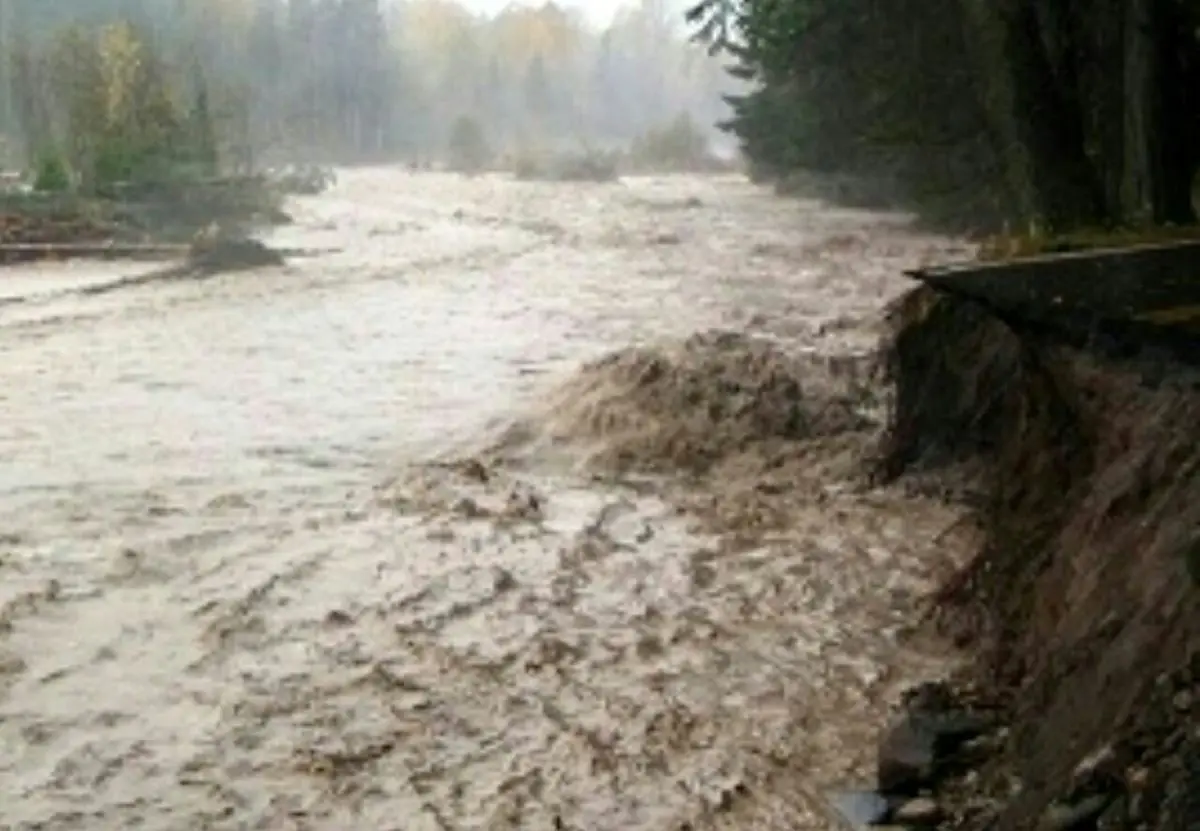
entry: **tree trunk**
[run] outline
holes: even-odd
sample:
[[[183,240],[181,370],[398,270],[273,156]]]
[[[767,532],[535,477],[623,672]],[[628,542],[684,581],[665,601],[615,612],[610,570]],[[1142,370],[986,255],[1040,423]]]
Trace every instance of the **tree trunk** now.
[[[1072,91],[1076,84],[1061,85],[1045,49],[1048,38],[1044,37],[1032,0],[1009,0],[1000,6],[991,0],[962,0],[969,41],[979,53],[980,88],[1006,168],[1009,187],[1025,219],[1054,230],[1098,222],[1102,213],[1102,188],[1086,154],[1081,101]]]
[[[1190,58],[1195,54],[1194,36],[1168,0],[1130,0],[1127,8],[1125,82],[1126,115],[1124,120],[1125,148],[1122,199],[1123,219],[1133,224],[1188,223],[1195,219],[1191,195],[1196,156],[1193,75]]]
[[[1081,76],[1081,98],[1088,103],[1084,112],[1087,152],[1097,173],[1102,191],[1105,218],[1115,221],[1123,219],[1122,198],[1125,145],[1125,99],[1124,88],[1126,29],[1126,9],[1107,0],[1088,0],[1077,9],[1079,64]]]
[[[1200,135],[1196,129],[1198,113],[1198,50],[1194,27],[1179,4],[1158,0],[1158,27],[1160,71],[1160,120],[1157,133],[1161,146],[1161,196],[1156,217],[1157,222],[1184,224],[1195,221],[1196,217],[1192,197],[1192,189],[1199,150],[1197,145]]]
[[[1149,225],[1155,221],[1161,199],[1161,160],[1157,157],[1156,128],[1161,118],[1158,91],[1159,84],[1158,61],[1154,32],[1154,0],[1127,0],[1124,87],[1125,96],[1123,173],[1121,198],[1123,219],[1133,225]]]
[[[1010,116],[1016,121],[1018,139],[1028,152],[1037,217],[1050,229],[1059,229],[1095,223],[1102,218],[1101,186],[1086,154],[1083,111],[1074,79],[1068,84],[1057,79],[1045,48],[1045,41],[1032,0],[1013,2],[1004,20],[1006,55],[1012,79],[1014,109]]]

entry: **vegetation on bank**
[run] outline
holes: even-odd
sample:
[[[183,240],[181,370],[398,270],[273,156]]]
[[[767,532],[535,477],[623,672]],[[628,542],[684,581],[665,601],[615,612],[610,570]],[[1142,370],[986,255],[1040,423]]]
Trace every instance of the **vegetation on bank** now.
[[[718,158],[712,153],[709,140],[702,127],[687,113],[680,113],[668,122],[651,127],[638,135],[624,147],[588,147],[538,149],[530,144],[509,152],[497,152],[479,120],[466,116],[458,117],[451,129],[445,153],[449,169],[469,175],[490,171],[512,173],[518,180],[579,181],[604,182],[616,180],[621,173],[708,173],[731,170],[732,163]]]
[[[207,180],[219,174],[220,151],[217,115],[213,111],[204,74],[194,67],[187,71],[167,63],[147,35],[127,22],[92,29],[70,26],[39,49],[30,44],[18,44],[12,52],[14,103],[19,117],[23,142],[36,170],[34,189],[43,192],[74,192],[98,196],[115,196],[119,187]]]
[[[235,227],[283,221],[280,199],[290,181],[271,181],[228,162],[231,155],[231,115],[214,109],[204,73],[194,66],[168,60],[157,50],[153,38],[128,22],[89,28],[72,25],[44,44],[21,43],[10,53],[14,100],[21,126],[20,138],[30,167],[28,188],[12,188],[0,196],[0,243],[10,248],[6,261],[55,254],[58,247],[104,240],[129,246],[184,241],[213,222]]]
[[[1192,187],[1200,158],[1200,6],[1195,0],[1132,0],[1126,3],[1048,4],[1031,0],[1000,4],[971,0],[899,0],[886,6],[864,0],[699,0],[687,14],[700,40],[733,56],[735,73],[755,88],[733,100],[734,115],[726,125],[738,138],[755,177],[780,182],[799,169],[851,175],[892,183],[891,191],[875,197],[918,209],[932,219],[997,228],[1006,221],[1049,231],[1194,222]]]

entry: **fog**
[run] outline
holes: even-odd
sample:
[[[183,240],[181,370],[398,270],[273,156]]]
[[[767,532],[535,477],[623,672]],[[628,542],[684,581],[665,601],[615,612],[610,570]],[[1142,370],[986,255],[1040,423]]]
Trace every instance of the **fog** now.
[[[680,9],[661,0],[633,4],[597,3],[566,5],[508,5],[492,0],[222,0],[80,0],[68,4],[29,0],[0,0],[0,35],[6,56],[0,88],[0,135],[29,154],[68,143],[71,87],[60,80],[78,67],[79,48],[64,44],[64,38],[102,31],[102,27],[124,19],[145,35],[172,95],[183,101],[203,93],[217,122],[226,157],[248,167],[270,159],[346,163],[431,159],[442,155],[456,123],[470,119],[496,154],[584,148],[624,148],[649,132],[684,122],[719,148],[724,136],[713,125],[728,114],[722,95],[732,83],[720,62],[686,39]]]

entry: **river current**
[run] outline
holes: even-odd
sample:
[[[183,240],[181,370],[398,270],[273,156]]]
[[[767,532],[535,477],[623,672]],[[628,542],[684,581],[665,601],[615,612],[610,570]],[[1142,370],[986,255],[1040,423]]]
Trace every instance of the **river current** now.
[[[818,499],[795,499],[784,524],[735,545],[666,476],[626,486],[556,455],[512,464],[471,462],[473,450],[532,420],[582,365],[620,348],[677,341],[711,328],[752,334],[818,358],[853,357],[874,348],[883,305],[906,287],[902,269],[953,247],[892,217],[775,197],[737,178],[633,178],[602,185],[532,183],[357,169],[326,194],[293,203],[294,224],[272,233],[270,243],[317,252],[277,269],[89,292],[154,266],[72,263],[0,271],[0,792],[0,827],[15,829],[576,829],[582,831],[828,828],[821,790],[869,775],[874,737],[900,684],[939,665],[899,637],[920,595],[947,564],[954,514],[934,500],[862,487],[836,475]]]

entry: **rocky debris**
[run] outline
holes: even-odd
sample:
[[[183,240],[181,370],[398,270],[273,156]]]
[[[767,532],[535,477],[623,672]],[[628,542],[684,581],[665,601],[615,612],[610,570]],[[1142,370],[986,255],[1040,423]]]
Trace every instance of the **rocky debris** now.
[[[880,739],[877,755],[876,788],[872,791],[848,791],[832,795],[831,802],[835,814],[854,828],[881,826],[912,828],[930,828],[939,826],[946,816],[939,790],[941,782],[968,766],[977,753],[978,743],[993,728],[989,718],[967,706],[964,696],[957,695],[948,683],[922,683],[902,695],[902,713]]]
[[[1110,803],[1111,799],[1103,795],[1094,795],[1075,802],[1053,803],[1044,812],[1038,825],[1039,831],[1069,831],[1080,828],[1095,821]]]
[[[928,797],[919,797],[899,804],[891,813],[889,820],[892,824],[908,827],[917,827],[936,826],[942,817],[942,810],[938,802]]]
[[[984,733],[988,725],[985,719],[958,705],[946,684],[922,684],[907,693],[904,698],[905,713],[881,738],[878,754],[877,773],[878,788],[884,795],[914,797],[933,788],[938,778],[966,743]]]
[[[1006,724],[1022,706],[1021,697],[995,696],[990,708],[976,700],[969,709],[960,704],[974,688],[963,680],[956,695],[949,684],[922,685],[904,696],[904,713],[881,738],[879,752],[879,782],[875,792],[850,792],[830,797],[837,814],[852,827],[938,828],[944,831],[989,831],[994,828],[1031,829],[1038,831],[1194,831],[1200,827],[1200,716],[1194,703],[1200,684],[1200,651],[1187,666],[1158,678],[1150,695],[1136,707],[1123,727],[1107,742],[1084,753],[1051,795],[1035,811],[1023,779],[1026,763]]]

